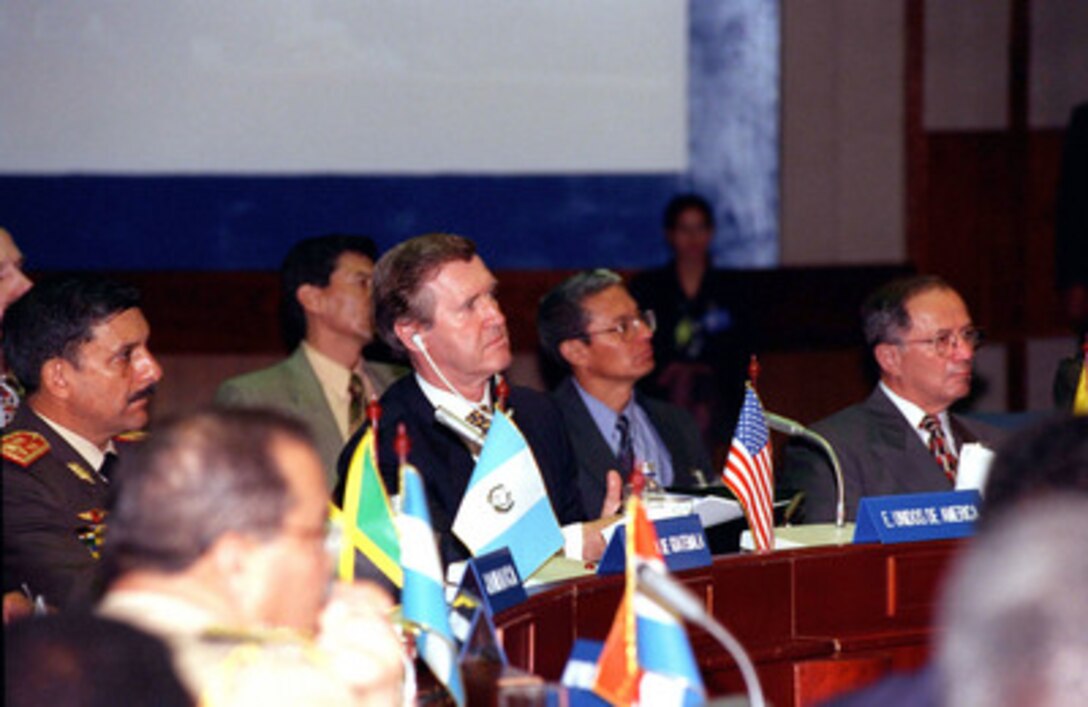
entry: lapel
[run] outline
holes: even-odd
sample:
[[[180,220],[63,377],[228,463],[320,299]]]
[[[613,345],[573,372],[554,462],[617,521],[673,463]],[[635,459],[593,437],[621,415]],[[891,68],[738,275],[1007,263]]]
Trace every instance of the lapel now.
[[[555,396],[564,415],[567,419],[566,426],[575,455],[579,459],[583,480],[588,476],[600,490],[602,497],[606,486],[605,473],[610,469],[618,469],[619,463],[608,443],[601,434],[589,411],[574,385],[572,379],[567,377],[555,391]]]
[[[29,404],[23,404],[19,409],[9,428],[11,430],[25,429],[42,435],[50,445],[47,455],[55,464],[60,479],[70,478],[74,483],[65,485],[81,489],[80,494],[96,502],[100,499],[101,494],[106,485],[98,477],[92,465],[86,460],[45,422],[42,418],[33,412]]]
[[[867,495],[876,495],[892,493],[918,493],[949,488],[949,483],[936,461],[918,435],[891,401],[878,387],[872,393],[866,403],[871,423],[866,439],[878,468],[869,471],[873,477],[880,480],[876,488],[864,490]]]
[[[971,430],[959,416],[950,413],[949,418],[953,436],[952,442],[958,457],[962,444],[982,441],[982,439]]]
[[[416,419],[423,432],[418,439],[411,439],[411,451],[412,463],[424,471],[424,478],[432,483],[449,515],[451,521],[460,503],[475,465],[473,458],[464,444],[456,434],[436,421],[434,408],[424,394],[413,373],[406,376],[404,402],[409,412],[409,417]]]
[[[285,363],[285,387],[290,393],[293,407],[298,410],[304,412],[306,417],[311,419],[316,416],[321,419],[315,420],[315,428],[322,428],[334,430],[339,438],[339,428],[319,380],[300,345]],[[345,440],[339,439],[340,444]]]

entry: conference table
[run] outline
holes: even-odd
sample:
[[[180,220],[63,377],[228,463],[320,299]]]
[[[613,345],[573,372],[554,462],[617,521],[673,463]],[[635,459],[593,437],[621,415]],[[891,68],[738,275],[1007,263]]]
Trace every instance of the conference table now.
[[[948,540],[890,545],[847,545],[716,557],[711,566],[679,573],[675,576],[704,601],[708,610],[739,639],[751,656],[769,703],[776,705],[807,705],[871,681],[890,670],[915,668],[926,661],[934,632],[933,619],[943,576],[964,541]],[[625,585],[623,574],[603,577],[586,577],[542,588],[522,603],[495,616],[498,635],[511,665],[552,681],[559,680],[575,638],[605,640]],[[705,631],[689,626],[692,647],[710,696],[743,693],[743,681],[732,659]]]

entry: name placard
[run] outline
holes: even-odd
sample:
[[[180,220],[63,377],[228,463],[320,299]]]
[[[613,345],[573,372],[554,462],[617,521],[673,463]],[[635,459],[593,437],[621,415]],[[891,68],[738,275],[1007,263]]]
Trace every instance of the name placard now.
[[[510,552],[506,547],[471,559],[467,563],[459,591],[464,590],[481,598],[484,607],[491,616],[524,601],[527,597],[524,587]]]
[[[571,707],[608,707],[608,703],[591,691],[598,672],[597,662],[603,647],[603,642],[584,639],[576,639],[560,680],[561,684],[568,688],[569,703]]]
[[[658,538],[658,545],[668,570],[673,572],[700,567],[709,566],[712,561],[704,529],[697,515],[689,515],[653,521]],[[618,574],[624,571],[626,558],[625,545],[625,525],[620,525],[613,534],[599,565],[598,575]]]
[[[974,533],[974,526],[979,514],[981,498],[977,489],[945,492],[869,497],[860,499],[854,538],[854,544],[879,542],[885,544],[968,537]]]

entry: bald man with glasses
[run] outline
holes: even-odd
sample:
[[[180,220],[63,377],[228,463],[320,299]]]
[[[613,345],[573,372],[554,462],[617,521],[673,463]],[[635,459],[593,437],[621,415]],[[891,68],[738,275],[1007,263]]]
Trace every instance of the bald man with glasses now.
[[[652,311],[640,311],[619,275],[606,269],[581,272],[558,285],[541,300],[538,313],[538,331],[544,351],[569,374],[552,395],[559,407],[574,450],[581,494],[588,508],[598,507],[605,495],[607,473],[614,468],[627,481],[633,468],[645,462],[661,486],[684,487],[695,486],[699,474],[710,474],[711,463],[692,416],[680,408],[636,392],[635,384],[654,369],[654,355],[651,341],[656,322]]]
[[[893,281],[871,294],[861,309],[866,342],[879,370],[880,381],[870,397],[811,426],[830,441],[842,465],[847,520],[854,520],[861,497],[952,490],[955,486],[960,451],[965,442],[980,442],[992,447],[1001,437],[997,429],[949,412],[950,407],[970,393],[974,356],[983,339],[981,330],[974,325],[963,298],[947,283],[936,276],[917,276]],[[835,485],[827,457],[804,441],[793,440],[787,448],[784,468],[778,480],[779,488],[805,491],[805,522],[828,522],[835,518]]]

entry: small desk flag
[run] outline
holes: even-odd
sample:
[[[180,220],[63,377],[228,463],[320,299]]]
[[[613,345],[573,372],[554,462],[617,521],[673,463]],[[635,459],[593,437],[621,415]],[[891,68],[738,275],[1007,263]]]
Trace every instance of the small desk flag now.
[[[400,564],[400,544],[388,495],[378,469],[373,424],[366,432],[353,454],[348,470],[343,501],[343,512],[339,516],[333,510],[333,522],[339,521],[343,529],[343,537],[338,566],[338,576],[345,581],[353,581],[355,576],[355,550],[361,552],[398,587],[402,586],[403,579]]]
[[[736,428],[722,475],[724,482],[737,498],[744,509],[757,551],[773,550],[774,544],[773,519],[773,499],[774,485],[769,433],[760,400],[752,384],[748,382]]]
[[[628,555],[625,593],[599,659],[593,691],[614,705],[641,705],[684,706],[704,704],[705,690],[683,625],[675,614],[638,589],[636,580],[638,567],[645,564],[662,573],[667,573],[659,548],[655,530],[637,496],[633,496],[628,500],[626,538]]]
[[[1074,415],[1081,416],[1088,416],[1088,342],[1084,347],[1085,353],[1082,362],[1081,369],[1075,391],[1072,410]]]
[[[503,547],[509,548],[520,576],[527,579],[550,557],[563,547],[563,536],[546,491],[537,463],[524,437],[504,412],[496,411],[479,457],[453,524],[453,531],[475,555],[483,555]]]
[[[442,569],[431,524],[423,483],[417,470],[408,464],[403,464],[400,469],[402,509],[397,522],[401,543],[401,558],[404,580],[401,595],[404,620],[419,628],[417,646],[422,657],[437,679],[444,684],[457,705],[463,706],[466,700],[458,662],[458,653],[449,622],[449,610],[444,595]]]

